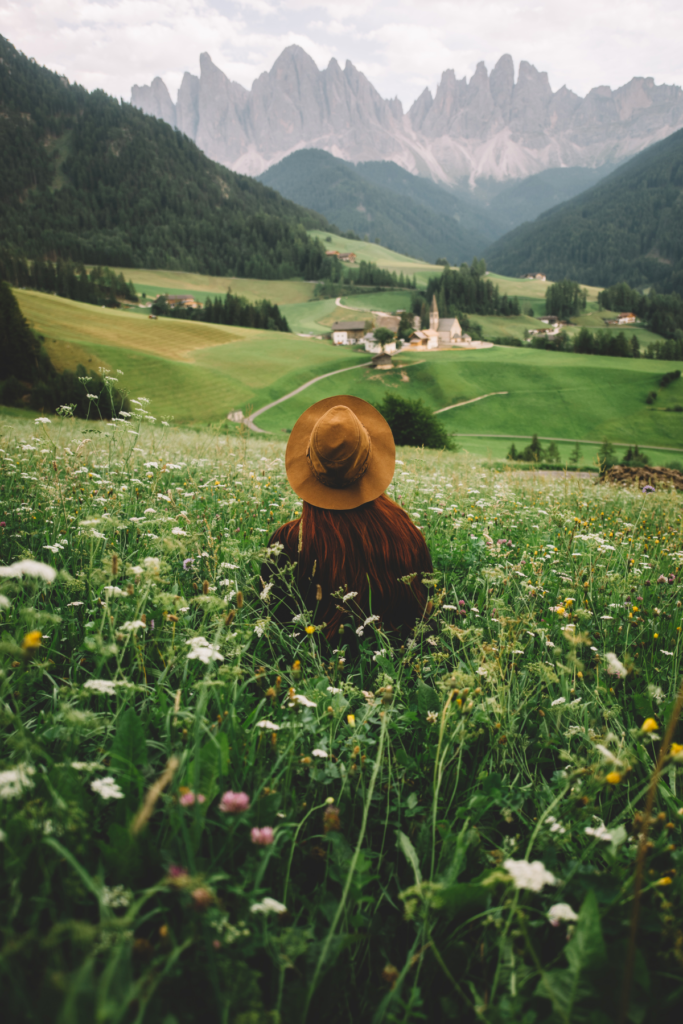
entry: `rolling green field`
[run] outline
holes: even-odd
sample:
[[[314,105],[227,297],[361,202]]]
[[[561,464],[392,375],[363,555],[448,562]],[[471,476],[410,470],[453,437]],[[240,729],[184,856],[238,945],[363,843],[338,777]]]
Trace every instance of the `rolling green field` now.
[[[662,407],[683,404],[683,381],[664,389],[653,407],[643,401],[673,363],[626,360],[495,346],[487,350],[400,354],[397,368],[385,372],[364,368],[319,382],[260,417],[257,426],[272,432],[288,431],[303,408],[329,394],[351,392],[370,401],[379,401],[390,388],[409,398],[421,398],[434,410],[496,391],[510,392],[443,413],[441,417],[448,430],[459,435],[533,435],[601,442],[606,436],[614,442],[679,450],[683,448],[683,414],[663,411]],[[131,395],[151,398],[157,415],[181,423],[208,423],[222,420],[233,408],[251,412],[277,399],[319,375],[367,362],[367,353],[333,346],[329,342],[272,332],[161,319],[153,321],[125,311],[103,309],[39,293],[16,290],[17,300],[32,326],[45,336],[47,348],[57,367],[74,369],[79,362],[92,369],[102,366],[122,372],[121,383]],[[506,438],[462,438],[463,446],[482,455],[503,456],[512,442]],[[326,301],[300,304],[329,321],[354,315]],[[526,318],[477,318],[487,332],[500,334]],[[663,464],[678,458],[678,452],[651,452],[652,462]],[[372,307],[383,293],[372,293],[361,300]]]
[[[328,232],[312,230],[307,233],[313,237],[318,237],[326,248],[346,252],[354,252],[356,256],[356,265],[362,260],[376,263],[380,268],[394,272],[416,277],[418,288],[426,285],[429,278],[442,272],[442,267],[429,264],[405,255],[397,253],[378,244],[356,240],[351,240]]]
[[[634,360],[621,360],[496,346],[488,350],[401,354],[396,358],[397,368],[387,371],[361,369],[344,377],[344,388],[369,401],[378,402],[391,389],[408,398],[422,398],[432,410],[496,391],[509,391],[508,395],[493,397],[439,415],[447,428],[457,434],[530,434],[601,441],[605,436],[617,442],[657,445],[683,449],[683,414],[655,411],[643,401],[672,363]],[[257,422],[263,429],[280,430],[290,427],[305,407],[333,392],[334,378],[317,384],[264,414]],[[663,392],[662,405],[683,404],[683,381],[678,381]]]
[[[155,270],[135,268],[117,268],[117,272],[123,273],[126,280],[131,280],[139,294],[145,293],[148,300],[160,293],[177,294],[191,294],[199,301],[204,302],[208,296],[223,295],[229,290],[252,301],[263,299],[279,304],[305,302],[313,295],[314,284],[300,280],[264,280],[203,275],[182,271]]]

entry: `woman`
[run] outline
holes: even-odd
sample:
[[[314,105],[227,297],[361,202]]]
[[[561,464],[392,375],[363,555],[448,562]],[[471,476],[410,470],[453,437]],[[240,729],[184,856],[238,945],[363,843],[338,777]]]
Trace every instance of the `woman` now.
[[[402,637],[425,615],[428,601],[421,575],[433,571],[426,542],[405,511],[384,494],[395,473],[395,447],[390,427],[380,413],[367,402],[352,396],[337,396],[317,402],[301,415],[290,436],[285,457],[288,480],[303,503],[302,517],[285,524],[272,535],[269,545],[283,545],[279,555],[261,569],[265,590],[275,618],[288,622],[300,608],[291,591],[296,588],[314,623],[322,626],[329,642],[356,641],[353,632],[371,615],[379,628]]]

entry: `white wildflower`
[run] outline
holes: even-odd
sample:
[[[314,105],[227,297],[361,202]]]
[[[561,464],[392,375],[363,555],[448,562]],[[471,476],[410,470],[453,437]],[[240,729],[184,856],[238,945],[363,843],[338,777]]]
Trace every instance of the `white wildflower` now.
[[[488,674],[488,669],[487,669],[483,666],[479,666],[476,671],[476,674],[483,678],[485,678]]]
[[[612,834],[604,824],[601,822],[597,827],[592,827],[588,826],[584,828],[585,834],[606,842],[612,842]]]
[[[176,536],[187,536],[187,532],[177,526],[172,528],[171,533]]]
[[[108,597],[119,597],[126,596],[126,592],[117,586],[113,585],[107,585],[103,589],[104,594]]]
[[[0,609],[5,609],[9,608],[11,603],[8,598],[3,595],[0,595]]]
[[[57,575],[56,571],[52,566],[30,559],[26,559],[13,563],[9,566],[0,566],[0,577],[4,577],[15,578],[23,576],[28,576],[41,579],[48,583],[52,583]]]
[[[548,871],[540,860],[533,861],[506,859],[502,866],[512,878],[516,889],[526,889],[536,892],[541,892],[545,885],[556,885],[557,881],[554,875]]]
[[[208,664],[213,660],[224,661],[224,657],[220,654],[218,645],[210,643],[206,638],[199,636],[186,641],[186,645],[190,646],[191,649],[187,656],[187,660],[199,660],[204,664]]]
[[[312,756],[322,758],[328,758],[329,754],[325,750],[317,748],[312,751]]]
[[[379,621],[380,616],[376,615],[369,615],[365,620],[362,626],[366,626],[374,622]]]
[[[70,602],[65,606],[68,607],[79,607],[83,605],[85,603],[82,601],[72,601],[74,602]]]
[[[146,629],[146,623],[141,620],[134,620],[130,621],[124,622],[120,628],[122,630],[130,632],[134,631],[140,628]]]
[[[49,418],[45,417],[38,417],[33,421],[37,424],[50,424],[51,420]]]
[[[551,702],[552,707],[560,705],[566,703],[566,698],[564,697],[559,697]]]
[[[358,592],[351,591],[342,597],[342,602],[347,602],[358,596]]]
[[[607,673],[610,675],[615,675],[620,678],[626,677],[628,671],[613,652],[609,652],[605,656],[607,663]]]
[[[342,692],[341,688],[336,687],[332,686],[328,686],[326,691],[332,694],[337,694]]]
[[[84,684],[84,688],[90,690],[107,695],[113,695],[116,691],[116,683],[112,681],[96,679],[98,680],[90,680]]]
[[[301,706],[310,707],[315,707],[317,706],[315,702],[310,700],[302,694],[298,694],[294,693],[296,694],[291,695],[291,700],[292,704],[297,704]]]
[[[254,914],[263,914],[265,915],[270,913],[283,914],[288,911],[285,905],[270,897],[265,897],[258,903],[253,904],[250,908],[250,912]]]
[[[260,593],[260,599],[265,602],[269,601],[269,596],[273,586],[273,582],[270,582],[265,585]]]
[[[448,604],[444,604],[442,607],[443,610],[458,610],[458,607],[454,605]]]
[[[256,727],[262,729],[269,730],[274,732],[279,731],[281,727],[275,723],[264,719],[256,723]]]
[[[660,652],[665,655],[667,656],[674,657],[673,652],[670,652],[663,649],[660,649]]]
[[[30,777],[35,774],[35,769],[29,765],[18,765],[17,767],[0,772],[0,799],[13,799],[22,795],[23,791],[32,788],[34,784]]]
[[[578,916],[571,906],[566,903],[559,903],[552,906],[547,912],[547,916],[550,923],[555,926],[559,925],[562,922],[574,922],[578,920]]]
[[[133,897],[133,893],[121,885],[110,887],[104,886],[102,893],[102,903],[106,906],[112,908],[127,908]]]
[[[99,795],[105,800],[116,799],[120,799],[124,797],[124,793],[111,775],[101,779],[92,781],[90,785],[91,790]]]

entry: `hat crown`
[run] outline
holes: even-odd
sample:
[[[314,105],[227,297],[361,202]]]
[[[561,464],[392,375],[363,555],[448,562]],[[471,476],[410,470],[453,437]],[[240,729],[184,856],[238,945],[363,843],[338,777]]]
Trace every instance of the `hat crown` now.
[[[311,469],[315,478],[326,486],[334,488],[345,488],[356,482],[366,470],[371,450],[370,437],[365,427],[351,409],[342,404],[329,409],[316,422],[311,432],[307,454]]]

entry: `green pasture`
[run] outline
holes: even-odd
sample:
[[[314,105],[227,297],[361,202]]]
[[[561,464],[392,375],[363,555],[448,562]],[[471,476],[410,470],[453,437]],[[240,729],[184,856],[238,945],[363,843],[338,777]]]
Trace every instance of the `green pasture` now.
[[[132,280],[139,295],[145,292],[148,299],[153,298],[159,293],[178,294],[191,294],[199,301],[204,302],[206,298],[225,294],[229,289],[235,294],[243,296],[252,301],[265,299],[278,304],[304,302],[313,295],[314,284],[300,280],[266,280],[205,275],[182,271],[157,270],[136,268],[114,268],[123,274],[126,280]]]
[[[320,335],[329,333],[331,323],[338,319],[344,319],[344,310],[337,309],[334,298],[280,305],[280,311],[287,319],[291,331],[296,334],[305,334]]]
[[[497,346],[489,350],[401,354],[396,358],[397,368],[387,371],[360,369],[343,377],[343,389],[372,402],[380,401],[390,388],[405,397],[424,400],[431,409],[437,409],[493,392],[508,391],[507,395],[492,397],[440,414],[445,426],[454,433],[539,435],[600,441],[606,437],[616,442],[658,445],[683,449],[683,414],[656,412],[644,401],[648,392],[655,389],[663,373],[674,365],[664,362],[625,360]],[[291,427],[305,407],[337,390],[335,378],[322,381],[265,414],[257,421],[262,428],[277,431]],[[683,404],[683,381],[678,381],[661,393],[660,404]]]
[[[441,273],[442,267],[429,264],[405,255],[397,253],[378,244],[356,240],[351,240],[332,233],[316,230],[312,230],[307,233],[313,237],[318,237],[326,248],[346,252],[353,251],[356,255],[356,265],[362,260],[374,262],[381,268],[400,274],[416,276],[418,287],[423,287],[431,276]]]
[[[656,389],[663,374],[676,365],[660,361],[617,359],[496,346],[487,350],[399,354],[394,370],[380,371],[364,368],[319,382],[260,417],[258,426],[277,433],[290,428],[301,411],[318,399],[334,393],[354,393],[370,401],[379,401],[390,388],[409,398],[421,398],[434,410],[496,391],[510,392],[440,414],[446,428],[457,434],[540,435],[562,438],[633,443],[683,449],[683,414],[662,411],[664,406],[683,405],[683,380],[662,389],[655,405],[645,405],[646,394]],[[256,410],[321,374],[367,362],[367,353],[331,346],[329,342],[285,334],[162,319],[152,322],[129,313],[71,302],[57,297],[17,290],[17,299],[32,325],[45,336],[47,347],[59,368],[74,369],[79,362],[90,367],[106,366],[123,372],[121,382],[130,395],[150,398],[159,417],[185,423],[204,423],[221,420],[233,409]],[[501,334],[504,326],[526,318],[479,318],[486,332]],[[325,308],[330,322],[343,314],[331,299],[303,305]]]

